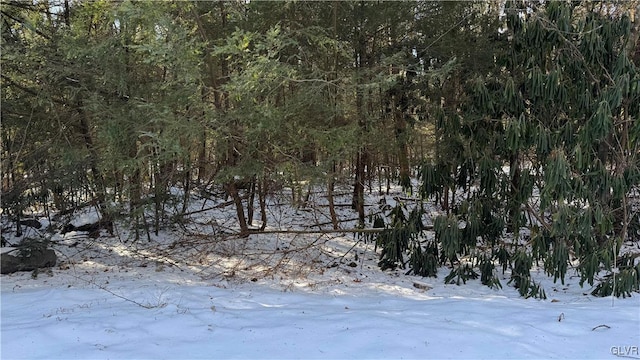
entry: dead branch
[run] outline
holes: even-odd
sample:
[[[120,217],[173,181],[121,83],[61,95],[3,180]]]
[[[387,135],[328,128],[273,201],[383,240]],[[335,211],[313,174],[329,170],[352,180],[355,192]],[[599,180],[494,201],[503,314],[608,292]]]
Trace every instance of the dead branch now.
[[[378,233],[382,232],[386,230],[385,228],[379,228],[359,229],[355,228],[353,229],[337,229],[339,230],[330,229],[322,230],[324,229],[314,230],[300,230],[286,229],[264,230],[262,231],[250,229],[249,234],[329,234],[352,233]],[[431,225],[424,226],[424,230],[430,231],[433,230],[433,226]]]
[[[308,226],[309,227],[319,227],[328,225],[332,225],[332,222],[331,221],[327,222],[319,223]],[[358,218],[350,218],[348,219],[344,219],[338,220],[338,223],[349,222],[358,220]],[[382,213],[381,211],[379,212],[374,213],[371,215],[376,215]],[[338,230],[340,229],[335,229]]]
[[[181,215],[186,216],[191,215],[208,211],[223,208],[234,204],[234,200],[230,200],[220,204],[210,207],[203,209],[186,212]],[[249,196],[242,196],[241,199],[245,200]]]

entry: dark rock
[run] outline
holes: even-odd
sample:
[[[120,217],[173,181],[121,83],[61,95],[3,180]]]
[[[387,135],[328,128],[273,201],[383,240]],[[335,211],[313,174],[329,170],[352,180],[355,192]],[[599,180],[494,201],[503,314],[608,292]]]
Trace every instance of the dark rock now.
[[[26,219],[24,220],[20,220],[20,224],[23,226],[31,227],[36,229],[40,229],[42,226],[42,225],[38,220],[32,219]]]
[[[57,257],[54,250],[50,249],[46,249],[42,250],[33,250],[28,257],[17,256],[7,253],[2,253],[0,260],[0,274],[6,274],[13,273],[19,271],[31,271],[40,268],[52,267],[56,265]]]
[[[432,289],[433,287],[427,284],[421,282],[415,281],[414,280],[413,285],[415,288],[427,291]]]
[[[113,222],[106,220],[101,220],[95,223],[86,224],[79,226],[75,226],[70,223],[64,226],[61,231],[62,235],[72,231],[84,232],[88,232],[92,234],[96,233],[99,234],[100,229],[104,229],[110,232],[108,233],[113,233]]]

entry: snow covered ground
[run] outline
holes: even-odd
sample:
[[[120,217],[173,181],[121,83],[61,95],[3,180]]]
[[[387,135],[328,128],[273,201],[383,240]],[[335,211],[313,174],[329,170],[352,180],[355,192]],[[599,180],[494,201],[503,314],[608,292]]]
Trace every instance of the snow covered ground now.
[[[215,234],[220,228],[233,227],[233,217],[221,209],[199,213],[189,234],[179,229],[134,242],[106,235],[94,240],[73,232],[53,237],[60,264],[50,271],[1,275],[1,359],[159,359],[294,358],[351,359],[356,358],[485,359],[562,358],[579,359],[640,358],[640,294],[624,299],[590,297],[588,288],[579,288],[578,279],[569,276],[564,286],[539,273],[535,275],[547,292],[548,300],[524,299],[508,284],[509,272],[501,276],[502,289],[490,289],[474,279],[461,286],[443,284],[448,269],[441,269],[438,279],[405,276],[402,271],[380,271],[376,266],[377,257],[371,245],[361,242],[354,247],[353,235],[335,236],[276,234],[253,235],[248,238],[231,238]],[[326,214],[315,210],[308,212],[282,207],[270,212],[270,226],[296,228],[326,220]],[[347,211],[341,212],[342,219],[354,216]],[[193,204],[197,210],[207,204]]]

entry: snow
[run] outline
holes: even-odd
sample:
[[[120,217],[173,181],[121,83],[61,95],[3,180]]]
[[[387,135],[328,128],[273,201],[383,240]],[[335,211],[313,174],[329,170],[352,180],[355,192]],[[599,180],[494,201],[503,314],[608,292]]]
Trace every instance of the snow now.
[[[570,270],[565,284],[555,283],[540,270],[531,271],[548,295],[546,300],[524,299],[508,284],[509,273],[500,274],[502,289],[490,289],[474,279],[461,286],[443,284],[448,269],[440,269],[438,278],[406,277],[402,270],[381,272],[376,266],[377,257],[370,243],[354,243],[353,235],[331,236],[276,234],[253,235],[248,238],[225,238],[212,236],[220,229],[234,229],[233,218],[221,208],[198,213],[187,235],[184,231],[164,231],[148,244],[146,236],[134,243],[129,235],[92,239],[75,232],[52,237],[60,264],[49,271],[15,273],[1,276],[1,359],[205,359],[248,358],[252,359],[293,358],[307,359],[432,358],[516,359],[535,358],[593,359],[621,357],[640,358],[640,293],[624,299],[590,297],[588,287],[579,288],[578,280]],[[314,212],[297,211],[285,207],[271,211],[269,225],[275,228],[297,228],[325,220],[327,209],[317,205],[323,201],[315,198]],[[343,208],[339,214],[344,220],[354,216]],[[212,205],[194,202],[194,211]],[[77,222],[86,222],[84,214]]]
[[[493,291],[468,284],[470,288],[432,284],[434,289],[425,291],[389,284],[346,284],[339,289],[277,291],[265,285],[243,284],[228,288],[148,279],[110,282],[102,286],[109,291],[76,283],[68,287],[39,285],[23,289],[19,283],[39,280],[14,279],[12,275],[9,280],[3,277],[2,292],[2,359],[111,359],[286,358],[565,358],[583,359],[612,357],[612,347],[636,350],[639,343],[639,296],[617,301],[611,307],[611,300],[580,296],[563,296],[556,302],[518,298],[514,292]]]

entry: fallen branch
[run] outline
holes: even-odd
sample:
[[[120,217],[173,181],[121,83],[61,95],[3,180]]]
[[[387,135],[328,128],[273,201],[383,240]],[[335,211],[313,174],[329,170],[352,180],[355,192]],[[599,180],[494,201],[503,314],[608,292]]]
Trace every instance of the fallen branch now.
[[[328,222],[326,222],[314,224],[309,226],[310,227],[319,227],[327,225],[332,225],[332,222],[330,221]],[[338,223],[356,221],[360,219],[356,217],[357,218],[342,219],[338,220]],[[382,213],[382,211],[379,211],[370,215],[374,216]]]
[[[203,209],[186,212],[180,215],[186,216],[204,212],[212,210],[217,209],[223,208],[234,204],[234,200],[230,200],[220,204],[210,207]],[[244,199],[243,200],[248,198],[248,196],[242,196],[241,199]]]
[[[360,229],[354,228],[356,229],[340,229],[336,230],[332,229],[322,230],[293,230],[289,229],[283,230],[265,230],[261,231],[257,229],[250,229],[249,234],[329,234],[352,233],[379,233],[388,229],[384,228],[376,228]],[[428,225],[424,227],[424,230],[430,231],[434,229],[432,225]]]
[[[350,203],[346,204],[334,204],[334,207],[350,207],[354,206]],[[378,204],[364,204],[365,207],[375,206]],[[328,207],[331,205],[325,204],[321,204],[317,206],[324,207]]]

